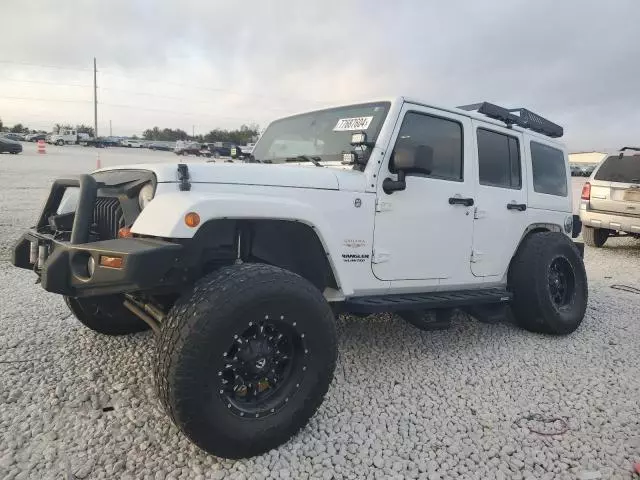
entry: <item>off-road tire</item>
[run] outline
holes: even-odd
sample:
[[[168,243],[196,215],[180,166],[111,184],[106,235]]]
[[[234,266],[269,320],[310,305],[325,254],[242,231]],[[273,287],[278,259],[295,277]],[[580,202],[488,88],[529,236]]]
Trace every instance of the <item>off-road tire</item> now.
[[[123,299],[121,295],[109,295],[111,296],[92,297],[82,298],[64,297],[66,304],[76,318],[84,325],[90,329],[99,333],[114,336],[131,334],[147,330],[151,327],[136,316],[123,305]]]
[[[403,319],[417,328],[424,331],[430,331],[445,330],[451,327],[451,319],[454,311],[450,309],[438,309],[436,310],[422,310],[402,311],[397,314]]]
[[[170,417],[188,438],[205,451],[225,458],[240,458],[258,455],[284,443],[305,425],[321,404],[332,380],[337,356],[336,333],[333,313],[320,291],[305,279],[289,271],[263,264],[243,264],[226,267],[212,273],[197,282],[192,290],[177,301],[163,322],[158,340],[155,367],[155,381],[159,396]],[[258,418],[248,415],[241,417],[224,398],[220,378],[227,362],[225,355],[237,336],[252,322],[259,322],[267,318],[277,318],[282,323],[303,333],[305,344],[304,371],[293,391],[286,389],[288,383],[282,383],[282,387],[288,396],[281,407]]]
[[[607,240],[609,236],[609,230],[606,229],[596,228],[588,226],[584,226],[582,232],[584,243],[588,246],[593,247],[600,248],[604,245]]]
[[[560,335],[569,334],[578,328],[585,315],[588,297],[587,279],[583,261],[578,250],[570,239],[561,233],[553,232],[533,233],[522,242],[511,264],[509,274],[509,287],[513,294],[512,309],[516,323],[525,329],[533,332]],[[571,286],[566,288],[563,302],[553,302],[554,288],[552,280],[553,266],[560,264],[566,271],[566,277],[570,279]]]

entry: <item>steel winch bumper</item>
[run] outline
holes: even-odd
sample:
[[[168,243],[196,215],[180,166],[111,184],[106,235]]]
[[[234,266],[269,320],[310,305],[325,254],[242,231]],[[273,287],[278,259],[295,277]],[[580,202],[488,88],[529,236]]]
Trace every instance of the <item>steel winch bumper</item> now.
[[[183,270],[181,264],[183,245],[153,238],[121,238],[90,242],[90,230],[98,186],[96,180],[88,175],[83,175],[78,179],[63,179],[55,181],[36,226],[23,234],[13,249],[12,262],[14,266],[35,271],[39,276],[43,288],[51,292],[76,297],[103,295],[153,289],[177,284],[183,280]],[[57,209],[66,187],[79,187],[79,195],[69,242],[61,241],[47,229],[49,218]],[[116,259],[118,267],[108,266],[106,259]]]

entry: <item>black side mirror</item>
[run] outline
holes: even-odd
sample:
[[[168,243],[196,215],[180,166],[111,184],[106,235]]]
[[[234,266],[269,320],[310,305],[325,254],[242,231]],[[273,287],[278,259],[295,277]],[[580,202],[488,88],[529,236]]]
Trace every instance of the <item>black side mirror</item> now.
[[[393,151],[390,163],[390,171],[397,173],[397,181],[387,177],[383,182],[383,191],[388,194],[406,189],[406,182],[405,180],[406,174],[416,173],[430,175],[432,170],[433,156],[433,148],[423,145],[419,145],[415,149],[399,148]]]

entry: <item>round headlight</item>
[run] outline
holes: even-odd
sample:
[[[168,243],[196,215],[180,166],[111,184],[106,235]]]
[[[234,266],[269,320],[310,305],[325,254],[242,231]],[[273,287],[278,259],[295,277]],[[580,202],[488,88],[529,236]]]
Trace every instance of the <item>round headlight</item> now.
[[[147,184],[143,186],[139,193],[138,198],[139,205],[141,210],[145,208],[149,202],[153,199],[154,189],[152,184]]]

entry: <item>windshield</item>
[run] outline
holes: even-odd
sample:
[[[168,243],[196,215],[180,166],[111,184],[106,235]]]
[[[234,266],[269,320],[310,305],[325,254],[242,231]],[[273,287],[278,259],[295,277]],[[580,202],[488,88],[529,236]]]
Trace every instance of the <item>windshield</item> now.
[[[357,132],[366,132],[368,142],[375,142],[388,112],[390,105],[389,101],[347,106],[312,112],[285,118],[271,123],[256,145],[253,155],[257,162],[280,163],[290,161],[305,161],[305,156],[319,162],[334,161],[341,161],[343,153],[351,152],[353,148],[350,144],[352,133]]]

